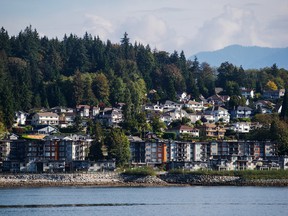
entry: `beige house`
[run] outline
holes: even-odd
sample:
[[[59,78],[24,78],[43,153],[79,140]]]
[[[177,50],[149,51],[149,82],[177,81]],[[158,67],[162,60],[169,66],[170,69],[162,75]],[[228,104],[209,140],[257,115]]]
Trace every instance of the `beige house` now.
[[[217,124],[211,124],[205,123],[207,124],[203,124],[200,128],[200,135],[208,138],[209,137],[214,138],[223,139],[225,135],[226,129],[216,125]]]

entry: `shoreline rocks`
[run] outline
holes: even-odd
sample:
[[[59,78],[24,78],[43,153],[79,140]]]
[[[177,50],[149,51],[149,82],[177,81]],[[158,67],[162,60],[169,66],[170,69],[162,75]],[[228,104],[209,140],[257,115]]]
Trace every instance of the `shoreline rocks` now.
[[[249,180],[241,179],[240,177],[230,176],[197,175],[191,174],[165,174],[157,176],[141,176],[120,174],[116,172],[109,172],[105,173],[83,173],[61,174],[0,174],[0,188],[17,187],[46,187],[53,186],[51,187],[72,186],[88,186],[111,187],[147,187],[170,186],[275,186],[288,187],[288,179],[269,179]]]

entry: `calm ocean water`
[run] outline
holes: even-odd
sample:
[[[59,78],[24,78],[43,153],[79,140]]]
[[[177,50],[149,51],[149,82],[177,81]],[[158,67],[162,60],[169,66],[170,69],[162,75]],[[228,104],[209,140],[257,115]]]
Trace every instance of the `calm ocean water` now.
[[[226,216],[249,215],[274,216],[287,215],[288,209],[288,188],[272,187],[198,187],[173,187],[139,188],[105,188],[83,187],[43,188],[0,189],[0,215],[10,216],[9,215],[33,216],[44,215],[50,216],[54,215],[71,216],[75,215],[80,216],[93,215],[110,216],[114,215],[129,216],[142,215],[153,216],[198,215],[196,216],[209,215]]]

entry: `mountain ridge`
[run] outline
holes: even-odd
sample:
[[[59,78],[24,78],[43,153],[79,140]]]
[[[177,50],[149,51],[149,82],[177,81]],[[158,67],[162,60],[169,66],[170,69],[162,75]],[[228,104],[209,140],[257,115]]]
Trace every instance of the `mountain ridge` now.
[[[195,55],[197,57],[198,61],[202,62],[206,62],[214,67],[219,67],[222,63],[227,61],[237,66],[241,66],[245,69],[258,69],[266,67],[270,67],[275,63],[279,68],[283,68],[288,69],[288,47],[284,48],[274,48],[254,46],[243,46],[234,44],[236,45],[231,45],[215,51],[208,51],[200,52],[190,57],[190,59],[194,59]]]

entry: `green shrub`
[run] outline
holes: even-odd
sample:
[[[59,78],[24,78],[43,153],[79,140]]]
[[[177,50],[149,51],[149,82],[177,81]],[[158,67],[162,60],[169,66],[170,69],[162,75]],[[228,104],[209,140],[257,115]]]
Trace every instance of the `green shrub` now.
[[[229,171],[219,171],[203,170],[191,171],[187,171],[180,169],[174,169],[169,171],[170,174],[186,174],[201,175],[205,175],[224,176],[235,176],[240,177],[244,179],[250,180],[255,179],[288,179],[288,170],[249,170]]]
[[[176,133],[174,132],[166,132],[164,133],[162,138],[165,139],[170,139],[175,140],[176,138]]]
[[[156,174],[155,170],[152,169],[154,168],[148,167],[138,167],[136,168],[131,168],[127,170],[124,171],[123,174],[130,175],[148,176],[155,176]]]

